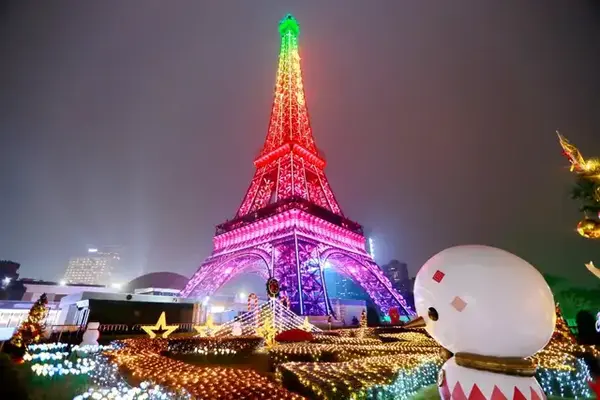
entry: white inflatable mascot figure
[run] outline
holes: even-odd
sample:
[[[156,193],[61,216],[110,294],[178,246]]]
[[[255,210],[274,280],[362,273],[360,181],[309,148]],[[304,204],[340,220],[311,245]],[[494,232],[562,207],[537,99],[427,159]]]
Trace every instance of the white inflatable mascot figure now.
[[[545,347],[554,332],[556,319],[553,295],[542,275],[526,261],[508,252],[487,246],[470,245],[450,248],[439,253],[426,262],[417,275],[414,287],[415,304],[419,318],[408,323],[406,327],[424,325],[429,334],[441,345],[455,355],[443,365],[438,377],[439,394],[443,400],[542,400],[546,397],[534,376],[536,367],[531,361],[526,359]]]

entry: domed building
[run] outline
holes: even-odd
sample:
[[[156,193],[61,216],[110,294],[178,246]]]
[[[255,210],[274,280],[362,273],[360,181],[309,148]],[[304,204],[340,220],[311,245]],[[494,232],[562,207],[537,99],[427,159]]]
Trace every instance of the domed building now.
[[[177,295],[185,286],[188,282],[189,278],[179,274],[171,272],[153,272],[138,277],[129,282],[124,288],[124,292],[139,294],[163,295],[172,296]]]

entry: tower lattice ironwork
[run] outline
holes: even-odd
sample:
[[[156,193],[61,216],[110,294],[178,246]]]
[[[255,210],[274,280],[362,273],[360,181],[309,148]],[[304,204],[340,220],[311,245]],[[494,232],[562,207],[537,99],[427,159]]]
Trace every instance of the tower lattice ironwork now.
[[[212,255],[203,263],[182,292],[185,297],[208,297],[234,276],[241,273],[257,273],[265,278],[274,277],[280,281],[282,293],[289,298],[291,309],[299,315],[333,315],[322,270],[329,266],[359,283],[384,313],[395,306],[407,315],[415,315],[402,296],[397,292],[365,249],[365,237],[361,226],[345,217],[330,187],[324,172],[325,162],[317,147],[313,136],[304,91],[298,46],[299,24],[293,16],[287,15],[279,24],[281,44],[273,105],[265,144],[255,161],[256,171],[240,207],[234,218],[218,226],[213,240],[214,248]]]

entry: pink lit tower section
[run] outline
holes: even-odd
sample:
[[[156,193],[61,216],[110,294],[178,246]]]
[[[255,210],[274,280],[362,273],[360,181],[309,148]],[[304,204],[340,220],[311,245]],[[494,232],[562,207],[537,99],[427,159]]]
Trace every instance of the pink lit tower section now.
[[[282,293],[288,296],[292,310],[301,315],[333,315],[322,270],[327,266],[351,278],[363,288],[385,314],[392,307],[396,307],[407,316],[415,315],[402,296],[392,288],[391,284],[365,249],[366,242],[361,225],[345,217],[333,193],[324,172],[326,163],[316,146],[311,127],[303,85],[298,46],[299,24],[293,16],[287,15],[279,24],[281,44],[273,105],[264,147],[254,162],[256,171],[240,207],[234,218],[218,226],[213,240],[214,250],[210,257],[203,263],[182,292],[182,296],[203,298],[209,296],[234,276],[243,273],[257,273],[265,279],[273,277],[280,281]]]

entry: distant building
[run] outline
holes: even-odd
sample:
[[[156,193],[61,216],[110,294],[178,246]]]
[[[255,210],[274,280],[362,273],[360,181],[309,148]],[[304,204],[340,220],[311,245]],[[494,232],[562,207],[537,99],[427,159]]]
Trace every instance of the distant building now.
[[[338,273],[338,279],[336,285],[336,297],[340,299],[357,300],[366,300],[366,294],[364,290],[356,283],[352,279]]]
[[[334,298],[354,300],[366,300],[367,296],[364,290],[350,278],[332,268],[326,268],[324,271],[324,277],[327,290],[327,294],[330,299]]]
[[[63,285],[55,282],[31,279],[26,278],[15,281],[10,285],[18,284],[22,289],[20,292],[12,291],[7,299],[0,300],[0,341],[9,339],[12,335],[14,331],[28,315],[29,311],[34,303],[38,300],[41,295],[45,293],[47,295],[49,312],[45,322],[48,327],[59,324],[59,303],[64,297],[83,292],[114,293],[114,289],[96,285]]]
[[[400,292],[410,305],[413,306],[414,302],[413,290],[414,286],[414,278],[409,278],[408,268],[406,263],[397,260],[393,260],[381,267],[384,273],[391,283],[393,288]]]
[[[67,284],[48,281],[25,278],[18,281],[24,285],[25,290],[20,298],[11,298],[8,300],[17,300],[34,302],[38,300],[41,295],[45,293],[49,302],[59,302],[63,297],[84,291],[89,292],[114,293],[119,291],[114,288],[101,285],[85,284]]]
[[[140,276],[131,281],[124,287],[124,291],[129,293],[153,295],[172,296],[178,296],[180,291],[185,287],[189,279],[189,278],[179,274],[171,272],[155,272]]]
[[[120,261],[120,255],[117,248],[107,248],[100,250],[96,248],[89,248],[86,256],[72,258],[69,263],[64,278],[64,283],[75,284],[102,285],[110,285],[113,272],[118,266]]]
[[[409,280],[408,268],[406,263],[401,262],[397,260],[393,260],[388,263],[381,266],[384,273],[390,280],[394,288],[399,289],[401,283]]]

